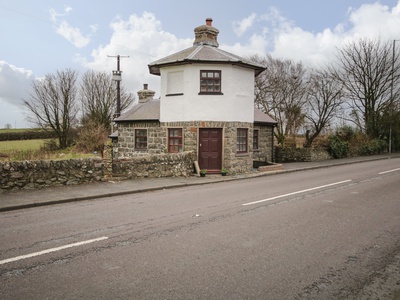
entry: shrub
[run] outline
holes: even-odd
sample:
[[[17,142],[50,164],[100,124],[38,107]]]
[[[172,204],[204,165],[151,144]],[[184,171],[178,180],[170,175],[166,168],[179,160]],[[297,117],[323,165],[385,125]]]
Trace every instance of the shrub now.
[[[333,135],[329,137],[329,147],[328,145],[329,152],[332,156],[333,157],[337,159],[339,158],[343,158],[348,156],[349,148],[349,143],[346,141],[341,140],[339,136],[335,135]]]
[[[77,150],[87,153],[93,153],[95,150],[101,153],[104,149],[104,145],[108,139],[108,132],[106,128],[102,125],[98,125],[91,121],[87,121],[84,127],[81,131],[78,138],[76,145]]]
[[[367,143],[362,145],[359,150],[359,155],[364,156],[368,155],[372,155],[379,154],[385,151],[387,144],[386,146],[386,141],[378,139],[373,139]]]

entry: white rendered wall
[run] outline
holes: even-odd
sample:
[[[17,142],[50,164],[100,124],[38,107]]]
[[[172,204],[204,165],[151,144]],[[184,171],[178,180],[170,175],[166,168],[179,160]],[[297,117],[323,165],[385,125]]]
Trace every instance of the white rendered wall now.
[[[254,70],[228,65],[218,65],[212,64],[208,65],[192,64],[161,69],[161,86],[160,117],[160,122],[189,121],[215,121],[254,122]],[[200,70],[221,70],[221,90],[224,95],[199,95],[200,87]],[[169,90],[167,86],[168,82],[173,80],[173,76],[168,76],[168,72],[176,72],[183,71],[183,84],[182,91],[175,90],[178,85],[174,85],[174,93],[183,93],[183,95],[171,96],[166,96]]]

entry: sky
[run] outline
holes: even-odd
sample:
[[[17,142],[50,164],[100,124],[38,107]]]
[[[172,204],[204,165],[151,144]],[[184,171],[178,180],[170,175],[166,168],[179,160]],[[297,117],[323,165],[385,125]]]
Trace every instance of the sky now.
[[[22,102],[30,98],[32,82],[45,76],[69,68],[82,74],[87,70],[111,72],[116,69],[116,55],[127,56],[121,59],[122,81],[127,90],[135,94],[146,83],[159,97],[160,77],[149,73],[148,64],[193,45],[195,27],[205,24],[205,18],[213,18],[213,26],[219,30],[218,40],[220,49],[245,57],[254,54],[264,56],[269,52],[274,58],[291,59],[312,67],[318,67],[334,59],[338,49],[351,42],[363,38],[375,38],[391,42],[395,39],[400,39],[400,0],[249,0],[245,1],[231,0],[206,0],[198,1],[176,0],[73,0],[69,1],[57,0],[0,0],[0,129],[9,124],[14,128],[28,128],[33,126],[25,120],[28,113]]]

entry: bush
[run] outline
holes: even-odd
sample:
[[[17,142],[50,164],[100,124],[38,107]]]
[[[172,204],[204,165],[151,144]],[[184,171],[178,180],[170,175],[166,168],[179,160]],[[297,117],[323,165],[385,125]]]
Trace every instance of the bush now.
[[[102,125],[95,124],[93,121],[87,121],[80,133],[76,145],[77,150],[86,153],[92,153],[95,151],[102,153],[104,149],[104,145],[108,139],[108,132],[106,128]]]
[[[349,152],[349,143],[346,141],[341,140],[339,136],[335,135],[333,135],[329,137],[329,147],[328,145],[329,152],[332,156],[332,157],[337,159],[347,157]]]
[[[363,156],[379,154],[385,151],[387,146],[386,143],[386,141],[378,139],[374,139],[365,144],[364,144],[360,147],[359,151],[359,155]]]

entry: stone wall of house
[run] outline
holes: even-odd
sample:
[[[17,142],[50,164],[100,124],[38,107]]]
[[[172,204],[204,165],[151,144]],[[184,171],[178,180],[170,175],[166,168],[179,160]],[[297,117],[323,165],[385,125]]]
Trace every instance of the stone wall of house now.
[[[259,149],[257,149],[253,150],[253,160],[255,161],[266,162],[271,162],[275,159],[272,157],[273,141],[273,128],[269,126],[265,126],[255,125],[254,128],[255,129],[259,130]]]
[[[197,159],[198,155],[198,133],[200,128],[223,128],[223,148],[222,167],[228,169],[230,174],[245,173],[252,170],[252,147],[253,123],[235,122],[200,121],[194,121],[190,122],[170,122],[160,123],[166,133],[168,128],[183,128],[184,142],[184,151],[193,151]],[[248,128],[249,140],[249,152],[245,154],[236,154],[237,128]],[[165,146],[167,143],[167,138],[165,141]]]
[[[167,145],[168,141],[168,128],[182,128],[184,137],[183,146],[183,151],[193,151],[196,159],[198,155],[198,133],[200,128],[223,128],[223,160],[222,167],[228,169],[230,174],[250,172],[252,170],[253,154],[253,124],[242,122],[226,122],[204,121],[193,121],[191,122],[167,122],[119,123],[118,128],[119,136],[119,140],[115,147],[116,148],[114,157],[121,159],[158,154],[164,154],[168,153]],[[272,150],[272,129],[265,127],[259,127],[260,141],[260,148],[264,149],[258,153],[258,157],[269,157]],[[242,154],[236,154],[237,128],[247,128],[249,137],[248,153]],[[135,150],[134,145],[135,136],[134,138],[135,129],[144,128],[148,130],[148,150]]]
[[[175,153],[160,155],[152,155],[128,158],[115,160],[113,163],[113,173],[117,175],[123,175],[130,179],[135,178],[147,178],[170,177],[177,177],[182,176],[187,177],[193,175],[195,171],[194,166],[194,162],[197,158],[193,152],[183,152],[181,153]]]
[[[33,161],[11,162],[0,162],[0,191],[16,189],[34,189],[47,186],[68,185],[80,184],[81,183],[101,180],[104,172],[102,158],[97,159],[79,159],[48,161]]]
[[[161,127],[159,122],[122,122],[118,124],[118,143],[114,143],[114,158],[126,158],[144,156],[153,155],[158,154],[165,153],[165,143],[167,132]],[[148,150],[139,150],[135,149],[135,129],[147,129],[148,135]]]

